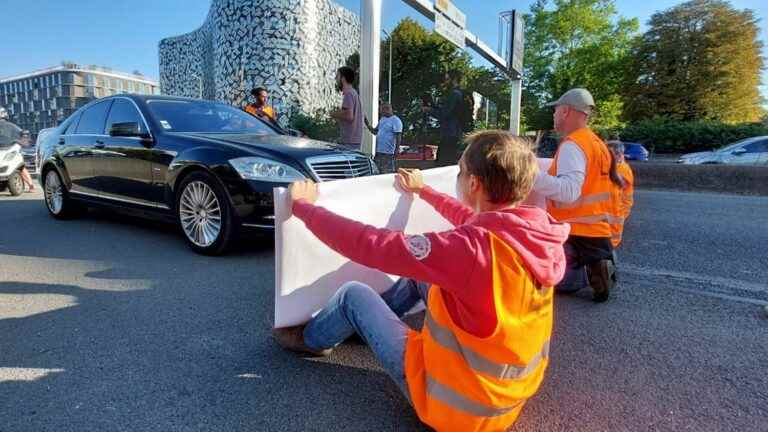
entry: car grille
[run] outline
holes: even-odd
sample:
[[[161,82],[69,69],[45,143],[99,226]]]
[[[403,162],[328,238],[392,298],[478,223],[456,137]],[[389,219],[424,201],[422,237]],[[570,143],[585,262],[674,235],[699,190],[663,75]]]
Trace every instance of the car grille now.
[[[308,158],[307,162],[313,173],[320,181],[329,181],[372,175],[372,169],[370,159],[362,155],[350,154],[342,154],[344,155],[321,156]]]

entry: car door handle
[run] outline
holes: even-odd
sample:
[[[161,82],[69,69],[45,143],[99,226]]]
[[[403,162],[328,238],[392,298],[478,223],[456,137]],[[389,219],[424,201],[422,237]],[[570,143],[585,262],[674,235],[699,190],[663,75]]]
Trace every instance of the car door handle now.
[[[95,142],[95,146],[94,147],[98,149],[102,149],[105,148],[105,144],[104,141],[100,140],[96,140]]]
[[[65,140],[64,138],[60,138],[58,141],[59,146],[60,145],[64,145],[65,144]]]

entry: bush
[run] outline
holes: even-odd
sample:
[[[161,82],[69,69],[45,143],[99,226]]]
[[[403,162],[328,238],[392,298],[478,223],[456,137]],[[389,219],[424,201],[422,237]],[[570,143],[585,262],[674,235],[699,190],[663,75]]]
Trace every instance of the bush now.
[[[309,115],[299,112],[294,112],[289,121],[289,128],[298,130],[310,138],[323,141],[332,142],[338,141],[339,137],[339,130],[338,123],[327,114],[329,113],[323,110],[318,110],[313,115]]]
[[[745,138],[762,135],[768,135],[768,126],[760,123],[729,124],[712,121],[674,121],[661,118],[657,118],[634,123],[622,128],[608,128],[597,130],[601,136],[612,138],[619,137],[622,141],[643,143],[652,153],[683,153],[712,150]]]

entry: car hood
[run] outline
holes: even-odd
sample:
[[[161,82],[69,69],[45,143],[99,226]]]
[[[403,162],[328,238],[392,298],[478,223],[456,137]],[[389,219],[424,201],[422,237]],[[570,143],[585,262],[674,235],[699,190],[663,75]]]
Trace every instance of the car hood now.
[[[698,152],[685,154],[680,157],[683,159],[704,158],[710,158],[716,156],[715,152],[711,151],[707,151],[703,152]]]
[[[336,153],[349,153],[349,151],[336,144],[305,138],[282,135],[243,134],[199,133],[183,133],[183,135],[205,138],[205,139],[218,141],[223,143],[236,146],[245,150],[250,149],[273,153],[281,153],[290,155],[296,157],[306,157],[318,155],[324,155]]]

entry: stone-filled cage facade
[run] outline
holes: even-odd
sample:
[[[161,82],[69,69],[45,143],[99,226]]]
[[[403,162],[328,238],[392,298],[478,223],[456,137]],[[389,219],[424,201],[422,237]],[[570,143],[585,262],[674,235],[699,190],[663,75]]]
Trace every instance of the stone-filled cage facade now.
[[[352,55],[358,51],[360,43],[360,21],[357,15],[329,0],[213,0],[204,25],[191,33],[161,40],[159,44],[160,86],[161,94],[216,100],[242,107],[250,98],[247,93],[254,87],[265,87],[270,93],[270,102],[285,120],[296,110],[306,113],[312,113],[319,109],[328,109],[340,105],[340,96],[335,89],[335,72]]]

